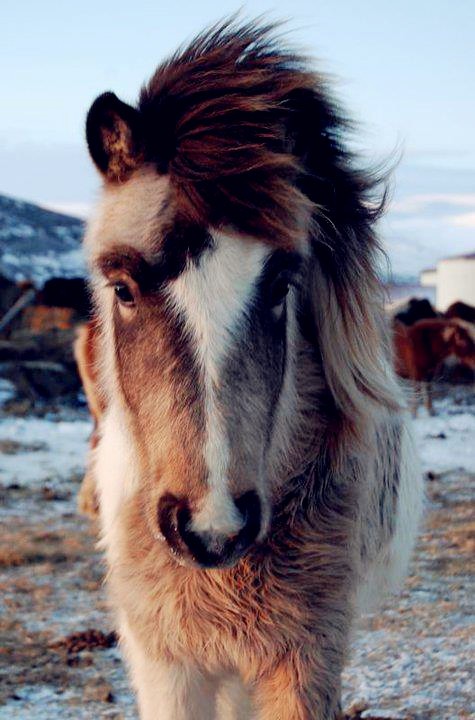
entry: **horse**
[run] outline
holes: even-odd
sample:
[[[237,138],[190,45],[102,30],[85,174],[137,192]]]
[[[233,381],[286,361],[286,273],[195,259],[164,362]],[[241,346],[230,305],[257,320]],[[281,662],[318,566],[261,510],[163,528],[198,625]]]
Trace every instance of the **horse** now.
[[[469,323],[458,319],[433,318],[420,320],[409,326],[395,319],[393,326],[393,340],[395,364],[396,371],[401,377],[412,381],[414,388],[412,403],[412,412],[416,417],[418,406],[418,391],[422,394],[424,405],[431,416],[435,414],[433,406],[431,384],[435,379],[444,361],[451,357],[455,358],[473,371],[475,367],[475,328]]]
[[[109,91],[96,99],[87,114],[86,133],[89,152],[103,182],[101,196],[84,238],[98,323],[99,380],[106,404],[94,459],[109,593],[142,720],[210,720],[215,717],[266,720],[328,720],[340,716],[341,675],[354,618],[378,595],[397,587],[406,571],[420,513],[422,489],[404,398],[391,366],[389,340],[384,331],[383,297],[376,269],[381,249],[374,229],[379,212],[374,174],[361,168],[347,147],[347,120],[330,94],[326,78],[280,41],[272,25],[231,21],[209,28],[159,66],[133,107]]]

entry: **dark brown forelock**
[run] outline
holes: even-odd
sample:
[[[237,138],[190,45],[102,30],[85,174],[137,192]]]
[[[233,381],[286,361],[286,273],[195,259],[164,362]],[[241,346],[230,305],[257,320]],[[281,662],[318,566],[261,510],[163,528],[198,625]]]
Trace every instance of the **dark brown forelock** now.
[[[301,58],[280,48],[273,34],[275,27],[250,24],[238,26],[224,22],[200,35],[185,49],[178,52],[159,67],[141,94],[139,106],[145,139],[145,159],[156,163],[159,171],[169,173],[179,212],[202,225],[228,226],[285,247],[293,247],[301,229],[302,217],[309,205],[308,198],[297,188],[301,167],[291,151],[286,125],[291,111],[289,102],[292,93],[310,91],[315,88],[315,76],[307,71]]]

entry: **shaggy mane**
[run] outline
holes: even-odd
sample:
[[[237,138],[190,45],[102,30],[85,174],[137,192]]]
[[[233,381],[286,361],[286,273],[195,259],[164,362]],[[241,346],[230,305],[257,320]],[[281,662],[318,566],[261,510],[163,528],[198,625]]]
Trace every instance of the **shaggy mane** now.
[[[201,34],[161,65],[141,93],[139,107],[145,140],[145,159],[155,163],[160,171],[169,173],[181,211],[192,220],[218,226],[223,224],[281,246],[292,246],[303,232],[308,233],[308,216],[317,205],[328,217],[325,194],[329,200],[334,192],[330,187],[317,198],[310,193],[314,168],[307,163],[309,146],[317,144],[321,168],[320,183],[331,184],[334,171],[329,175],[327,166],[335,167],[348,159],[341,150],[339,138],[346,124],[328,94],[322,76],[309,72],[305,59],[282,47],[276,35],[276,26],[251,23],[237,26],[233,21],[219,24]],[[309,113],[305,138],[301,138],[302,112]],[[359,191],[372,184],[359,178]]]

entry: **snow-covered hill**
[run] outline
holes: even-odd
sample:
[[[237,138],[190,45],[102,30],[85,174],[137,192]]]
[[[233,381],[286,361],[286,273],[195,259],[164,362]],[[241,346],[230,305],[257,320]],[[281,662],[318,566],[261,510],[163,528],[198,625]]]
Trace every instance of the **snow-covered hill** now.
[[[30,203],[0,195],[0,273],[16,280],[31,280],[40,286],[48,277],[55,276],[71,277],[85,274],[85,270],[80,241],[83,233],[84,223],[80,219],[50,211]]]

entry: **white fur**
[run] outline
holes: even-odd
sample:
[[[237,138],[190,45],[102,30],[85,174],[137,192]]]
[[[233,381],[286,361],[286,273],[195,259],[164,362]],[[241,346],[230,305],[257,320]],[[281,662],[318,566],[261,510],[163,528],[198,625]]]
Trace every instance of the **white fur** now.
[[[398,501],[395,520],[394,532],[391,541],[388,554],[387,583],[389,590],[394,590],[400,585],[406,574],[409,561],[413,548],[421,515],[424,495],[423,478],[419,460],[411,432],[409,418],[402,426],[401,434],[400,465],[398,497]]]
[[[375,610],[386,595],[399,589],[407,573],[407,569],[416,538],[422,511],[424,495],[422,471],[411,432],[410,419],[406,417],[401,429],[398,499],[394,522],[394,530],[390,541],[369,568],[358,590],[357,606],[361,613]]]
[[[226,534],[236,533],[241,529],[242,521],[229,492],[227,481],[229,458],[229,440],[226,435],[225,425],[217,404],[216,395],[219,387],[221,369],[231,338],[252,298],[265,261],[270,252],[268,247],[253,240],[239,240],[217,233],[214,237],[215,247],[202,255],[198,265],[191,264],[169,287],[170,296],[174,305],[183,315],[188,328],[195,341],[196,352],[204,378],[205,394],[206,438],[204,454],[208,470],[208,480],[209,492],[199,510],[193,517],[193,529],[198,532],[210,532]]]
[[[203,674],[195,667],[175,663],[159,662],[148,657],[147,652],[138,642],[128,626],[126,620],[122,619],[120,632],[121,640],[130,669],[132,679],[137,695],[141,720],[216,720],[216,696],[218,688],[218,681]]]
[[[117,529],[116,521],[123,502],[132,495],[138,487],[139,479],[137,474],[139,466],[134,454],[134,445],[129,436],[125,416],[117,402],[112,402],[101,422],[101,438],[95,452],[95,473],[98,487],[102,535],[102,543],[107,550],[109,559],[112,563],[114,551],[118,544],[113,538]]]

